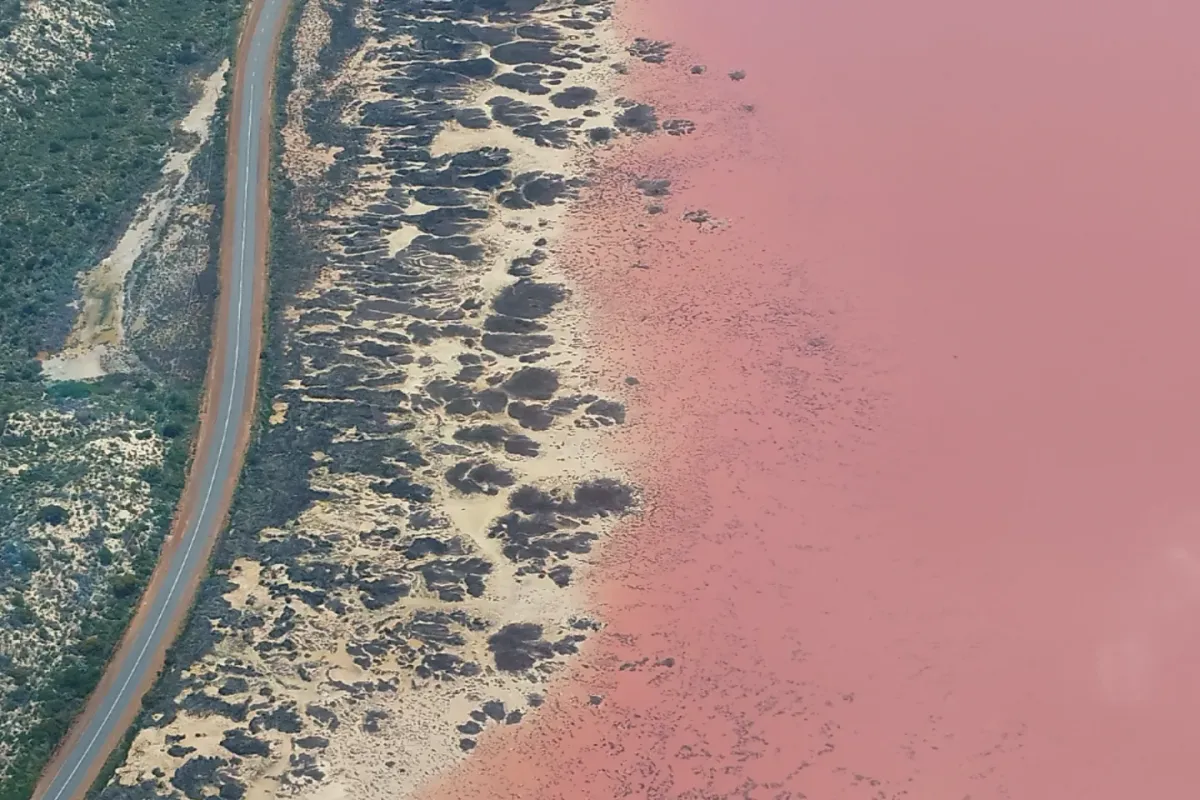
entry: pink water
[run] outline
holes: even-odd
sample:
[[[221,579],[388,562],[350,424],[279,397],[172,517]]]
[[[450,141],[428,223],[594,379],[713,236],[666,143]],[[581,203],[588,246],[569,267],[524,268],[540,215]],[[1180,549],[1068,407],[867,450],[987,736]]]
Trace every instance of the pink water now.
[[[758,0],[625,0],[619,20],[633,33],[671,40],[688,51],[666,66],[640,68],[630,91],[700,125],[693,137],[656,137],[621,155],[577,230],[572,264],[598,301],[605,374],[640,378],[623,441],[649,490],[646,519],[610,552],[599,578],[609,627],[570,685],[556,689],[546,714],[483,744],[476,762],[449,784],[453,796],[545,798],[916,798],[928,800],[1177,798],[1196,794],[1193,766],[1200,755],[1200,280],[1200,4],[1181,2]],[[648,218],[624,180],[661,173],[676,179],[668,214]],[[702,206],[730,226],[702,234],[678,215]],[[687,74],[692,60],[710,66],[702,78]],[[748,78],[735,84],[723,74],[738,67]]]

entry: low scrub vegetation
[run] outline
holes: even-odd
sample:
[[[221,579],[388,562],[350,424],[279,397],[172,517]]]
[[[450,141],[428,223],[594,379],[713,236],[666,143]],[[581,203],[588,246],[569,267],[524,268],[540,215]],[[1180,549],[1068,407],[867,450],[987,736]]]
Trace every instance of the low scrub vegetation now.
[[[195,78],[208,74],[229,54],[244,3],[235,0],[0,0],[0,136],[5,166],[0,172],[0,720],[0,800],[28,799],[44,765],[96,683],[146,584],[183,484],[197,418],[198,382],[135,365],[97,380],[50,382],[42,374],[41,357],[60,348],[73,325],[78,275],[103,259],[161,175],[162,158],[177,133],[175,123],[193,103]]]

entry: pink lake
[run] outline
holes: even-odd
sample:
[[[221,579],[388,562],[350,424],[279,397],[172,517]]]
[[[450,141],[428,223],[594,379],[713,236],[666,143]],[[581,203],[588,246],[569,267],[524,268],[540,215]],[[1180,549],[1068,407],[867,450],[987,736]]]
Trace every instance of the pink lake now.
[[[453,797],[1028,800],[1191,797],[1200,746],[1200,183],[1200,5],[1177,0],[953,2],[622,0],[618,19],[627,32],[676,43],[666,66],[637,65],[629,94],[698,125],[691,137],[655,136],[611,157],[564,254],[597,307],[596,365],[613,384],[637,376],[622,444],[647,488],[646,516],[610,546],[594,587],[609,623],[570,681],[553,690],[545,712],[491,740],[442,790]],[[631,184],[638,177],[672,178],[666,213],[649,217]],[[724,224],[705,231],[679,217],[701,207]]]

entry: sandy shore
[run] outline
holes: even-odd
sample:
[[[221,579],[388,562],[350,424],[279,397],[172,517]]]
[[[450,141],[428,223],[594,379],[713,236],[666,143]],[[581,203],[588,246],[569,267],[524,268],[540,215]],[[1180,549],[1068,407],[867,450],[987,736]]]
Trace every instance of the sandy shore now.
[[[468,756],[479,742],[540,713],[544,688],[600,629],[579,587],[617,520],[638,508],[639,492],[605,455],[604,441],[624,422],[628,383],[600,387],[582,354],[589,327],[580,296],[557,258],[568,208],[585,187],[591,155],[616,140],[648,135],[660,125],[650,109],[614,91],[626,48],[615,36],[607,3],[560,4],[514,12],[409,4],[365,4],[351,23],[314,0],[300,7],[299,34],[291,46],[297,89],[287,98],[281,159],[296,200],[273,223],[287,227],[303,216],[311,273],[285,254],[272,261],[281,310],[273,325],[271,411],[253,460],[300,479],[290,486],[250,470],[241,483],[241,495],[287,511],[260,514],[243,501],[239,515],[273,522],[230,534],[240,541],[220,555],[228,564],[181,646],[197,655],[177,668],[110,788],[241,797],[403,798]],[[337,38],[356,42],[333,70],[320,64]],[[331,192],[325,174],[336,170],[344,182]],[[326,145],[331,129],[344,145]]]

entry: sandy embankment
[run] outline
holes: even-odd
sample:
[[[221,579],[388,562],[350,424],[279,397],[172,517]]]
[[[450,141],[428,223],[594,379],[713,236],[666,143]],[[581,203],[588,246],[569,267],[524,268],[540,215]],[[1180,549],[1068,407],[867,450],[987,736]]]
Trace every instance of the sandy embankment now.
[[[333,162],[349,164],[335,202],[311,228],[321,264],[284,307],[278,333],[288,380],[276,389],[260,459],[302,459],[307,499],[274,524],[250,532],[254,542],[225,575],[229,584],[210,618],[213,644],[173,681],[178,693],[136,738],[115,783],[258,797],[401,797],[460,760],[496,730],[538,715],[542,690],[601,625],[590,618],[578,584],[616,518],[633,508],[638,497],[599,445],[624,420],[623,385],[601,393],[579,351],[586,323],[573,285],[556,260],[565,209],[583,187],[581,162],[592,149],[658,123],[612,90],[613,63],[628,56],[611,35],[606,3],[558,4],[524,14],[416,4],[364,6],[358,22],[369,34],[324,86],[315,60],[332,34],[326,4],[306,4],[294,46],[300,90],[289,98],[282,163],[299,185],[320,179]],[[305,126],[307,99],[340,91],[338,107],[320,122],[347,132],[344,151],[315,143]],[[314,214],[311,194],[298,203]]]
[[[1197,61],[1185,33],[1195,12],[1181,5],[1137,19],[1112,5],[1080,18],[1063,4],[1019,3],[990,14],[939,0],[904,6],[646,1],[621,5],[629,32],[679,43],[666,67],[642,67],[632,76],[639,96],[699,126],[691,138],[642,140],[600,166],[607,179],[574,219],[570,270],[594,305],[593,357],[610,381],[628,373],[641,379],[619,447],[639,468],[649,511],[596,572],[606,631],[533,724],[483,742],[478,755],[428,794],[445,798],[954,798],[1172,797],[1190,792],[1200,601],[1193,477],[1200,466],[1200,368],[1191,353],[1197,338],[1191,199],[1200,168],[1192,152],[1200,121],[1187,80]],[[667,212],[650,218],[624,174],[673,178]],[[702,232],[679,216],[700,206],[731,224]],[[726,71],[745,68],[745,81],[730,84]]]

